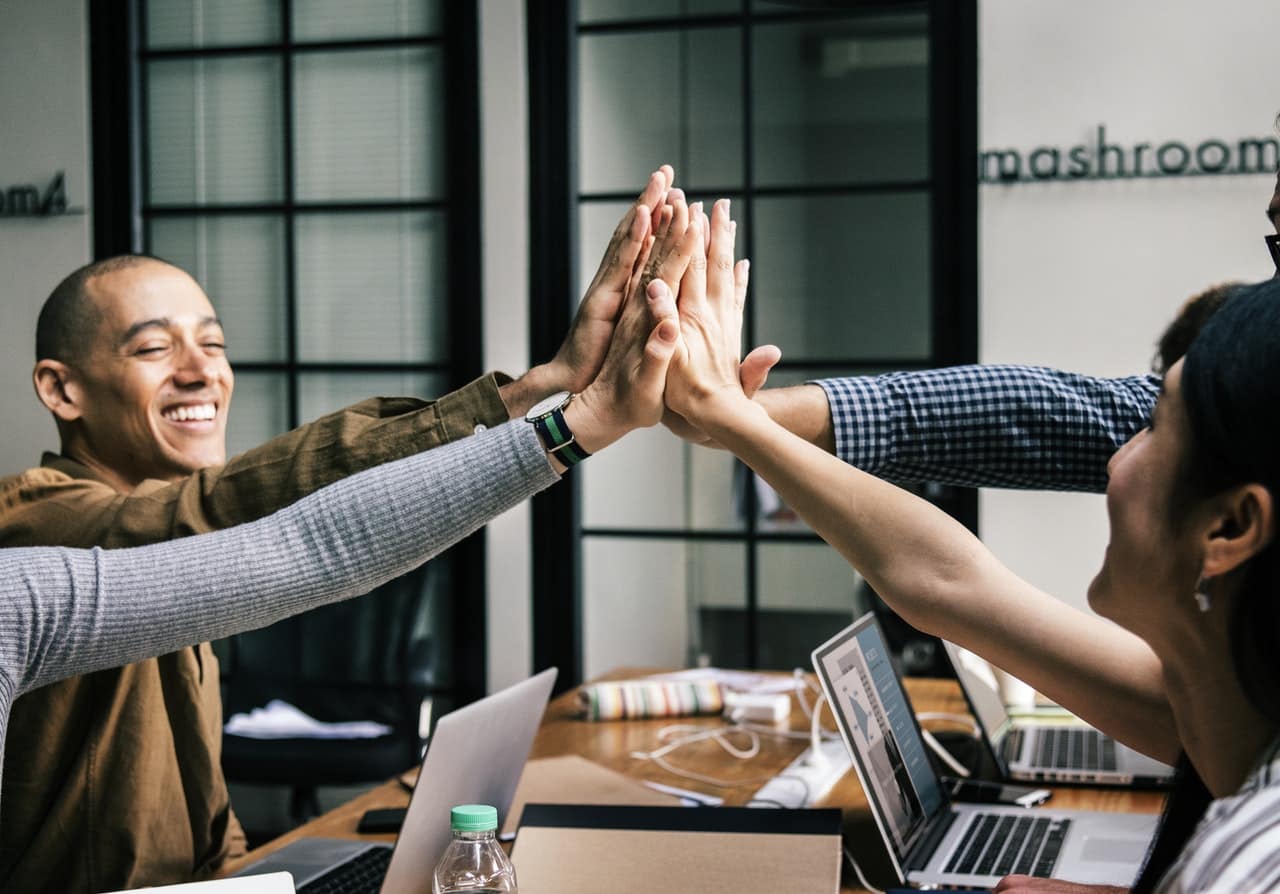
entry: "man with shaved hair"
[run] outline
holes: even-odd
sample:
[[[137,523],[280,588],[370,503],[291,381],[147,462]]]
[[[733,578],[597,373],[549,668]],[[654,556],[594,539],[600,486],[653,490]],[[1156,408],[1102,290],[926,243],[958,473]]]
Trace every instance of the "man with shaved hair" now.
[[[651,216],[685,206],[663,167],[624,216],[559,353],[515,380],[495,372],[432,402],[406,398],[374,398],[319,419],[226,462],[225,429],[234,383],[220,323],[205,292],[187,273],[161,260],[131,254],[77,269],[54,290],[39,316],[34,380],[38,397],[56,418],[61,451],[45,454],[39,467],[0,481],[0,546],[126,547],[219,529],[260,518],[341,477],[505,423],[551,393],[582,391],[602,368],[622,299],[652,232]],[[0,799],[0,891],[66,891],[75,894],[183,881],[208,875],[245,847],[220,768],[222,721],[217,660],[207,643],[154,659],[53,684],[16,700],[9,725]],[[661,258],[649,258],[647,269],[667,279]]]

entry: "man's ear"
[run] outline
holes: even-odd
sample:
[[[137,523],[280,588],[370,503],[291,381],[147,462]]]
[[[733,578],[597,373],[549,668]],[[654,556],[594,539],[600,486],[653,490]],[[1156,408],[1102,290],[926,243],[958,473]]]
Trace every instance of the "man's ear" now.
[[[59,361],[50,359],[42,359],[36,363],[33,373],[33,383],[37,394],[42,403],[62,422],[71,422],[80,418],[83,411],[83,391],[79,386],[75,373],[69,366]]]
[[[1203,577],[1213,578],[1233,571],[1264,550],[1272,541],[1275,535],[1275,507],[1270,490],[1257,483],[1234,487],[1215,499],[1215,517],[1206,537]]]

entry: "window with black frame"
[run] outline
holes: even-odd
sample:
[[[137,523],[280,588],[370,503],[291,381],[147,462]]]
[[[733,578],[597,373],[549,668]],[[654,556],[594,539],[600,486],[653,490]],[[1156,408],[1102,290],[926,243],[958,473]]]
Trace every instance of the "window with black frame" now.
[[[237,382],[227,430],[231,455],[324,414],[374,395],[434,397],[466,383],[481,372],[479,294],[477,45],[476,4],[421,0],[233,0],[140,0],[135,4],[139,197],[144,249],[187,270],[205,287],[225,328]],[[464,702],[484,693],[483,547],[473,538],[432,564],[430,616],[414,622],[431,626],[435,686]]]
[[[965,246],[976,256],[976,182],[963,164],[976,144],[975,71],[965,72],[975,42],[973,2],[788,3],[733,0],[670,0],[660,3],[579,0],[570,28],[573,58],[567,92],[575,123],[578,286],[586,283],[615,221],[650,169],[668,161],[691,201],[731,198],[740,254],[752,261],[746,332],[747,346],[769,342],[782,348],[783,360],[770,379],[771,387],[829,377],[928,367],[976,360],[976,276]],[[810,649],[868,605],[871,597],[856,574],[761,481],[725,453],[686,445],[661,428],[638,433],[582,467],[577,551],[580,561],[581,669],[587,678],[619,665],[696,663],[765,668],[807,666]],[[930,494],[969,525],[976,523],[974,495],[937,489]],[[557,598],[535,583],[536,600]]]

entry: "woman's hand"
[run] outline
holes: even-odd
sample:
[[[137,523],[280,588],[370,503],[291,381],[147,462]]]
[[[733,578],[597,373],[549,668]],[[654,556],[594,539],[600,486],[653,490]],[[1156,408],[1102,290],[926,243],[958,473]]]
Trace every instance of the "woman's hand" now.
[[[750,401],[743,388],[740,352],[743,312],[749,277],[749,262],[733,262],[736,226],[729,216],[730,202],[723,199],[715,203],[710,221],[706,257],[695,256],[687,266],[680,284],[679,311],[681,335],[668,375],[666,399],[669,408],[697,428],[705,430],[704,421],[710,415],[727,412]],[[750,378],[762,379],[757,373]]]

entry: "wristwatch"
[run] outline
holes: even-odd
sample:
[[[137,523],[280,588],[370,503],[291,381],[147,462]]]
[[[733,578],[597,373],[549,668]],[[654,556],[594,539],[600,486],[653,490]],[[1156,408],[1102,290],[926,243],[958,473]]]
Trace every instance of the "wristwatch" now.
[[[580,447],[567,424],[563,412],[574,396],[571,392],[563,391],[552,395],[537,403],[526,412],[525,419],[533,425],[545,448],[567,466],[576,465],[591,455]]]

